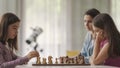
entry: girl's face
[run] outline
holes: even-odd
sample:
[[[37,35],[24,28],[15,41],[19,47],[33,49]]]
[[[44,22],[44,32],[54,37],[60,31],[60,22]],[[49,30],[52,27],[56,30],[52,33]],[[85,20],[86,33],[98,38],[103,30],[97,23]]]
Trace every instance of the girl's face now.
[[[93,18],[89,15],[85,15],[84,18],[84,24],[86,28],[88,31],[92,31],[93,30],[92,27],[92,22]]]
[[[19,26],[19,22],[17,22],[8,26],[8,39],[14,39],[17,35]]]
[[[99,35],[103,38],[105,38],[105,32],[101,29],[97,27],[96,28],[93,24],[93,30],[96,36]]]

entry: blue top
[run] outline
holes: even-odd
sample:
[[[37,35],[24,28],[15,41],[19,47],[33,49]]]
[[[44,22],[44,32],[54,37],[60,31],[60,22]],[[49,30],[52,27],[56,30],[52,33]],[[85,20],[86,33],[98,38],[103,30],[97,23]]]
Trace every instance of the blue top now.
[[[81,53],[82,56],[84,56],[85,64],[89,64],[89,59],[93,52],[93,43],[94,41],[93,40],[90,32],[88,32],[85,38],[83,45],[83,47],[80,53]]]

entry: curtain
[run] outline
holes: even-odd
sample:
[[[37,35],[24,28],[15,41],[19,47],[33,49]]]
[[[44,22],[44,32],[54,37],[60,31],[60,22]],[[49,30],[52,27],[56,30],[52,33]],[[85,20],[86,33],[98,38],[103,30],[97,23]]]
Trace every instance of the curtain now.
[[[37,37],[37,41],[39,45],[38,50],[41,54],[41,56],[46,56],[51,55],[56,57],[66,55],[66,50],[81,50],[84,39],[86,32],[85,28],[83,23],[84,23],[83,19],[84,13],[85,11],[91,8],[96,8],[102,12],[106,12],[109,13],[111,9],[112,15],[115,19],[119,20],[119,10],[118,8],[119,4],[118,0],[114,0],[113,2],[108,0],[0,0],[0,15],[1,15],[6,12],[12,12],[16,14],[21,19],[21,23],[20,27],[19,36],[18,41],[19,39],[19,50],[17,54],[23,55],[31,50],[32,47],[26,43],[26,39],[28,39],[33,32],[32,33],[31,27],[34,28],[37,26],[42,28],[43,30],[43,32]],[[40,50],[43,50],[43,52],[40,52]],[[112,4],[109,3],[111,2]],[[110,6],[112,5],[113,7]],[[118,22],[117,24],[119,24]]]
[[[23,12],[22,14],[23,2],[22,4],[23,0],[0,0],[0,17],[5,13],[10,12],[16,14],[21,20],[21,25],[23,24],[22,22],[23,20],[23,16],[22,18],[23,14],[22,16]],[[21,44],[22,46],[21,42],[22,44],[22,33],[23,35],[22,30],[23,30],[22,26],[20,26],[18,37],[18,46],[19,50],[14,52],[18,55],[22,55],[22,49]]]
[[[70,32],[71,26],[70,28],[71,24],[70,19],[71,18],[70,14],[70,10],[69,5],[71,4],[70,1],[66,0],[25,0],[24,3],[24,17],[25,15],[24,19],[24,23],[23,27],[24,29],[23,31],[25,35],[23,35],[23,39],[24,41],[22,42],[23,52],[26,53],[32,48],[31,45],[30,45],[25,42],[27,38],[29,38],[32,33],[33,33],[31,29],[31,27],[34,28],[38,26],[39,27],[43,29],[43,32],[37,37],[37,41],[38,45],[37,49],[40,53],[42,57],[46,57],[50,55],[54,57],[56,57],[66,55],[66,49],[70,47],[71,45],[70,34],[72,33]],[[66,46],[69,45],[69,47]]]
[[[120,1],[120,0],[111,0],[111,13],[113,20],[114,20],[117,27],[120,32],[120,26],[119,28],[120,24],[120,8],[119,10],[120,4],[119,5]]]

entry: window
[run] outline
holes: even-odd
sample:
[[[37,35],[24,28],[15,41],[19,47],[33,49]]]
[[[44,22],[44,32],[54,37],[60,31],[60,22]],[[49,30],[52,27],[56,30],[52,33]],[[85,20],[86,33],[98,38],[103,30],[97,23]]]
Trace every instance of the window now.
[[[25,31],[24,41],[32,34],[32,30],[30,29],[31,27],[35,28],[37,26],[43,29],[43,32],[39,35],[37,39],[38,45],[38,46],[37,50],[41,52],[40,54],[44,57],[47,56],[51,55],[51,56],[55,57],[66,55],[66,46],[68,42],[70,43],[68,39],[69,35],[66,35],[69,33],[70,29],[70,15],[69,17],[70,13],[67,11],[71,10],[69,8],[69,4],[71,4],[67,1],[66,3],[66,0],[25,0],[24,11],[25,19],[24,23],[25,27],[23,28],[25,28],[24,33]],[[25,51],[24,50],[25,54],[29,50],[31,49],[31,45],[29,45],[24,42],[24,44],[22,44],[27,46],[23,46]],[[43,50],[42,52],[39,50]]]
[[[120,1],[120,0],[111,0],[111,12],[113,20],[114,20],[116,25],[120,32],[120,26],[119,28],[120,24],[120,8],[119,10],[120,3],[119,5]]]

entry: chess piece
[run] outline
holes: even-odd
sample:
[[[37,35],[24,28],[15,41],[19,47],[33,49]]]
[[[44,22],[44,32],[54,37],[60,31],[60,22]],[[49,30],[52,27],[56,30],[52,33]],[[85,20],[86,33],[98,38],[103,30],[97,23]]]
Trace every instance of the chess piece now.
[[[78,57],[75,58],[76,64],[78,64]]]
[[[66,64],[70,64],[70,58],[68,58]]]
[[[66,64],[66,59],[67,61],[66,57],[63,57],[63,63]]]
[[[83,64],[83,59],[81,59],[79,63],[79,64]]]
[[[71,65],[72,63],[72,58],[69,59],[70,63]]]
[[[78,56],[78,60],[77,58],[78,62],[78,64],[84,64],[84,57],[82,56]]]
[[[43,58],[42,64],[47,64],[46,59],[47,58]]]
[[[84,57],[85,56],[81,56],[81,63],[84,64],[85,64]]]
[[[76,58],[73,59],[75,65],[76,64],[77,64]]]
[[[77,59],[78,64],[81,64],[81,59]]]
[[[36,65],[37,64],[41,64],[40,57],[37,57]]]
[[[72,60],[72,64],[74,64],[74,58],[70,59]]]
[[[65,63],[68,64],[69,58],[68,56],[64,57],[66,58]]]
[[[55,64],[58,64],[58,61],[56,57],[55,61],[56,59]]]
[[[58,58],[60,59],[60,63],[63,64],[63,57]]]
[[[48,64],[53,64],[52,60],[52,56],[48,56]]]

